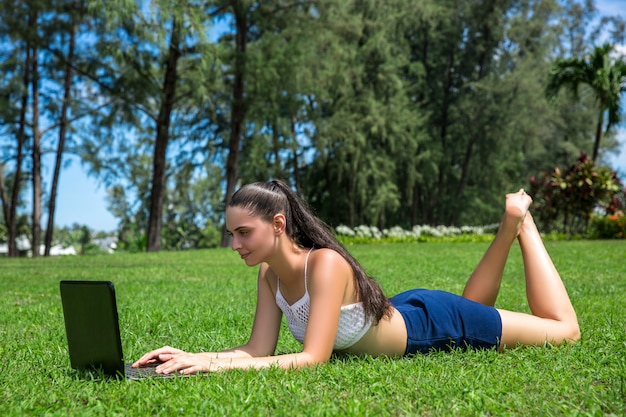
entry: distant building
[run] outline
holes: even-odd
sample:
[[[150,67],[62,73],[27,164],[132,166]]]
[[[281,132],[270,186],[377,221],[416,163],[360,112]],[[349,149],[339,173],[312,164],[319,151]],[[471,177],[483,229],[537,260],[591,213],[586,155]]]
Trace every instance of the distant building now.
[[[33,255],[32,254],[31,246],[30,242],[26,236],[21,236],[16,239],[16,246],[18,251],[20,255],[29,257]],[[50,248],[50,256],[77,255],[76,250],[72,246],[65,248],[60,245],[55,245]],[[0,243],[0,256],[8,256],[8,243]],[[44,255],[45,251],[45,246],[40,244],[39,253],[40,255]]]
[[[93,239],[92,243],[98,246],[103,250],[108,252],[109,253],[114,253],[114,252],[117,248],[117,237],[113,236],[108,236],[110,237],[98,238]]]

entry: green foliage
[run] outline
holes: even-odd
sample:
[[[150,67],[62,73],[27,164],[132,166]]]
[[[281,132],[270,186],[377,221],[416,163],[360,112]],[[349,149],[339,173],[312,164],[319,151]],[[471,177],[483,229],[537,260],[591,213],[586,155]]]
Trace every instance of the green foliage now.
[[[221,228],[209,221],[207,221],[206,225],[200,232],[200,237],[197,246],[199,248],[215,248],[219,246],[221,241]]]
[[[573,346],[520,348],[501,353],[491,351],[439,353],[399,359],[379,358],[333,357],[326,365],[295,371],[272,369],[257,371],[235,371],[177,380],[116,381],[80,374],[70,368],[58,287],[60,279],[112,279],[116,285],[124,353],[130,362],[148,350],[167,344],[191,351],[224,349],[247,342],[252,323],[256,297],[256,268],[248,268],[229,249],[117,255],[112,257],[82,257],[39,259],[2,259],[0,270],[0,363],[2,394],[0,415],[8,417],[44,415],[134,416],[163,415],[218,416],[369,416],[463,416],[508,415],[534,417],[552,415],[623,416],[626,373],[624,318],[626,314],[626,282],[623,278],[626,241],[552,241],[546,246],[559,269],[579,317],[583,339]],[[389,296],[412,287],[438,288],[460,294],[465,281],[489,244],[471,243],[360,245],[350,248],[369,273],[375,276]],[[512,248],[496,307],[527,312],[522,263],[518,246]],[[285,353],[301,349],[283,324],[277,351]]]
[[[623,19],[607,16],[598,21],[593,2],[537,2],[485,1],[325,0],[311,2],[259,1],[91,1],[81,2],[20,2],[0,1],[2,50],[0,54],[0,153],[5,189],[10,193],[16,172],[19,127],[25,128],[20,182],[32,176],[30,154],[34,109],[21,103],[28,48],[38,48],[41,95],[42,138],[52,149],[62,125],[66,131],[68,152],[75,152],[110,193],[109,209],[119,221],[120,244],[127,250],[140,250],[150,219],[161,219],[160,236],[165,250],[213,246],[213,231],[222,224],[225,186],[275,178],[287,179],[328,224],[392,226],[488,224],[499,220],[503,195],[524,185],[530,175],[570,163],[582,150],[591,155],[594,135],[604,130],[600,155],[616,147],[614,113],[605,124],[597,124],[601,109],[616,110],[623,91],[623,60],[608,47],[623,42]],[[76,43],[70,80],[72,94],[67,123],[58,123],[72,18],[76,18]],[[549,105],[545,92],[558,84],[562,87],[581,86],[579,97],[559,93],[555,105]],[[28,209],[22,191],[13,203],[21,215]],[[593,47],[608,31],[609,46]],[[231,149],[239,152],[237,160],[228,161]],[[240,36],[235,36],[237,17],[242,24]],[[23,109],[29,109],[22,124],[18,122]],[[157,228],[150,227],[153,247]],[[36,11],[39,19],[27,24]],[[231,134],[241,139],[231,143]]]
[[[318,40],[315,46],[318,55],[333,56],[331,60],[315,60],[311,63],[319,78],[310,113],[315,127],[311,140],[314,152],[312,163],[302,168],[304,180],[299,187],[301,191],[329,223],[355,225],[364,223],[382,226],[396,222],[396,215],[402,205],[402,191],[398,178],[416,178],[415,166],[411,164],[412,158],[418,154],[417,147],[423,137],[417,129],[423,122],[423,115],[410,102],[405,89],[414,88],[404,81],[403,73],[408,62],[399,51],[401,35],[396,30],[400,7],[407,7],[407,3],[378,1],[360,2],[330,2],[321,12],[318,27]]]
[[[593,217],[590,226],[590,237],[598,239],[626,239],[626,216],[622,213],[608,216],[598,217]]]
[[[585,233],[594,210],[607,210],[616,202],[615,196],[622,192],[622,185],[615,172],[605,167],[597,167],[586,154],[582,153],[576,162],[566,170],[556,167],[552,173],[544,173],[539,177],[531,177],[530,182],[530,191],[534,201],[533,207],[542,230],[559,231],[572,235]]]
[[[133,253],[142,252],[146,250],[147,238],[145,232],[141,229],[136,226],[136,224],[131,222],[118,237],[118,246],[119,250],[128,252]]]
[[[599,47],[594,47],[591,52],[582,58],[574,57],[559,59],[555,60],[549,72],[549,78],[546,88],[546,94],[549,100],[555,100],[560,89],[564,87],[569,89],[575,98],[579,99],[579,86],[584,84],[590,88],[594,96],[598,114],[595,140],[593,149],[592,160],[596,163],[599,153],[599,149],[603,130],[607,132],[620,121],[620,104],[623,94],[626,90],[626,59],[621,56],[616,58],[610,56],[614,49],[613,45],[607,43]],[[606,124],[604,119],[606,113]]]

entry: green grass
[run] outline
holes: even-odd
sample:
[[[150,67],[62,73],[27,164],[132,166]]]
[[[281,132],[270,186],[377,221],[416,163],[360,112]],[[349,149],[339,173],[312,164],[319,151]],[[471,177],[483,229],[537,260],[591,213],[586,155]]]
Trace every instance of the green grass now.
[[[130,361],[149,349],[167,344],[193,351],[222,349],[247,341],[255,305],[255,268],[247,268],[229,249],[171,253],[37,259],[0,259],[0,416],[38,415],[259,415],[278,416],[311,415],[319,416],[476,415],[625,415],[626,407],[626,241],[560,241],[546,244],[569,290],[581,324],[582,340],[574,346],[514,349],[501,354],[491,351],[423,355],[412,358],[335,358],[323,366],[295,371],[272,369],[260,371],[236,371],[186,379],[129,381],[100,380],[79,374],[69,366],[58,285],[60,279],[108,279],[116,284],[125,356]],[[371,274],[377,277],[388,295],[413,287],[439,288],[458,293],[488,244],[483,243],[452,243],[357,245],[350,248]],[[522,266],[518,247],[513,247],[497,307],[526,311]],[[300,347],[284,328],[278,346],[279,352],[292,352]]]

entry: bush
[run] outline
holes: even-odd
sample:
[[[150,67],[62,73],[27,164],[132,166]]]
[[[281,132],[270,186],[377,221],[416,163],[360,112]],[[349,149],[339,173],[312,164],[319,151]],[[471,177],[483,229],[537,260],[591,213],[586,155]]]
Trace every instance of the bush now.
[[[585,235],[589,231],[588,227],[593,214],[599,210],[608,215],[613,214],[623,206],[623,187],[615,172],[606,167],[598,167],[590,160],[586,154],[582,153],[576,162],[566,170],[556,167],[552,173],[545,172],[540,176],[530,178],[530,194],[534,197],[533,209],[536,214],[535,218],[541,230],[561,232],[573,236],[579,234]]]
[[[608,216],[598,217],[592,218],[590,229],[590,237],[596,239],[622,239],[626,238],[626,217],[621,213]]]

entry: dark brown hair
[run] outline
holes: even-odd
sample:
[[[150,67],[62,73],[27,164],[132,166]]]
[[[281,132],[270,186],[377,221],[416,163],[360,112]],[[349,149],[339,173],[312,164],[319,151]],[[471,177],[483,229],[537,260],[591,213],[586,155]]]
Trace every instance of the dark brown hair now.
[[[362,303],[367,317],[373,318],[376,323],[384,316],[389,316],[392,307],[379,285],[373,278],[368,276],[362,267],[352,256],[338,240],[327,225],[313,213],[296,193],[285,183],[279,179],[267,182],[259,182],[245,185],[236,191],[226,206],[231,207],[238,207],[248,210],[252,216],[259,217],[268,222],[272,222],[275,214],[282,213],[286,219],[286,235],[302,248],[329,248],[339,253],[350,265],[353,270],[355,287],[359,299]]]

